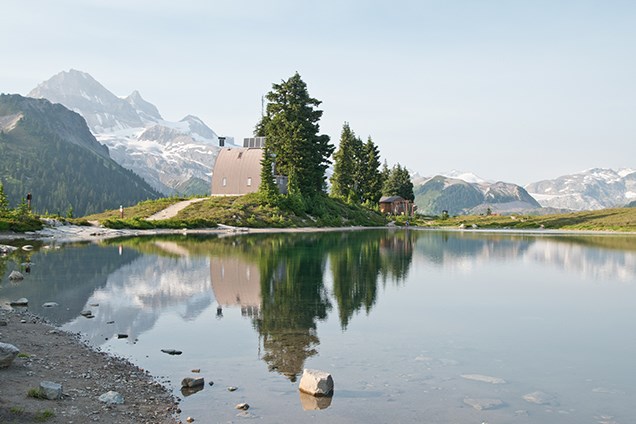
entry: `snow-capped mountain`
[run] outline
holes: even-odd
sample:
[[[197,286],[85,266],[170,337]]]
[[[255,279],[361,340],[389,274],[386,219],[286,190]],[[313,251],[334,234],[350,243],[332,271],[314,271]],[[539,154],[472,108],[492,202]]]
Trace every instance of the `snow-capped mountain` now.
[[[167,196],[177,193],[200,194],[209,192],[212,167],[220,149],[217,135],[199,118],[189,115],[178,122],[164,121],[156,106],[143,99],[139,92],[135,91],[125,98],[117,97],[88,74],[77,70],[63,71],[40,84],[27,95],[31,97],[45,98],[55,103],[59,103],[83,116],[97,140],[108,147],[112,158],[121,165],[140,175],[156,189]]]
[[[593,210],[614,207],[621,207],[636,199],[636,169],[622,169],[618,170],[594,168],[575,174],[562,176],[552,180],[545,180],[529,184],[524,188],[544,207],[564,208],[574,210]]]
[[[469,182],[462,179],[438,175],[427,180],[421,185],[414,188],[415,200],[419,212],[427,214],[439,214],[446,210],[450,215],[467,214],[485,214],[489,208],[492,213],[526,212],[541,208],[540,204],[521,187],[515,184],[502,182],[489,183],[473,175],[471,179],[477,178],[479,182]]]

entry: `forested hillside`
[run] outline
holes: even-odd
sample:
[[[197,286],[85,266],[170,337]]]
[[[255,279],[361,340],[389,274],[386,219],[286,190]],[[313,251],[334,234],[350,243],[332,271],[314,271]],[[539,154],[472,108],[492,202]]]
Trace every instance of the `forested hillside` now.
[[[28,193],[32,193],[32,207],[35,212],[67,214],[71,211],[77,216],[134,204],[142,200],[159,197],[158,193],[134,173],[121,167],[110,158],[107,149],[95,140],[82,117],[58,104],[52,104],[48,101],[28,98],[17,95],[0,95],[0,179],[12,208],[20,203]]]

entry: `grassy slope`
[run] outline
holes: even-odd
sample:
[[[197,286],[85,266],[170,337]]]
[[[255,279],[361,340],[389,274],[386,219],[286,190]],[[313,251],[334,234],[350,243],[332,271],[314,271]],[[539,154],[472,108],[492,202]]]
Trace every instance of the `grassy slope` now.
[[[327,198],[320,204],[320,213],[312,216],[301,213],[297,214],[285,206],[260,205],[256,194],[243,196],[211,197],[203,201],[193,204],[179,212],[174,218],[162,221],[146,222],[145,218],[173,204],[186,199],[180,198],[169,198],[142,202],[138,205],[124,209],[125,220],[119,220],[119,210],[112,210],[99,214],[87,216],[78,221],[97,221],[111,228],[193,228],[214,227],[218,224],[255,228],[315,227],[330,227],[358,225],[363,226],[383,225],[387,222],[378,213],[356,206],[347,205],[335,199]]]
[[[437,219],[417,222],[421,225],[443,227],[457,227],[462,224],[469,226],[474,224],[481,228],[487,228],[534,229],[542,228],[550,229],[630,232],[636,232],[636,208],[616,208],[609,209],[540,216],[491,216],[460,216],[443,220]]]

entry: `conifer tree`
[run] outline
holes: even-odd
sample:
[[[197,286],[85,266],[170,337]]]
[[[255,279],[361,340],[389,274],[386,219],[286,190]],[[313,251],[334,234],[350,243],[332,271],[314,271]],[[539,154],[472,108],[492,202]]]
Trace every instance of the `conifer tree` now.
[[[373,142],[370,136],[364,146],[364,162],[362,167],[363,175],[362,179],[363,183],[362,198],[363,202],[372,205],[377,205],[382,194],[383,179],[380,169],[380,156],[378,147]]]
[[[1,216],[5,214],[9,211],[9,206],[8,199],[4,191],[4,187],[2,182],[0,180],[0,216]]]
[[[288,176],[290,191],[305,197],[311,197],[323,191],[325,182],[325,172],[329,164],[329,158],[335,148],[329,142],[329,136],[319,134],[319,121],[322,115],[322,111],[315,108],[322,102],[309,96],[306,85],[297,72],[292,77],[277,84],[272,84],[272,90],[265,96],[268,101],[265,118],[261,119],[267,146],[270,152],[276,155],[276,166],[279,173]]]
[[[274,201],[279,192],[278,188],[275,183],[273,174],[274,168],[274,164],[272,156],[266,144],[263,149],[263,156],[261,162],[261,172],[260,174],[261,180],[259,188],[259,192],[270,203]]]
[[[341,131],[340,142],[338,149],[334,154],[334,172],[330,180],[332,185],[331,190],[331,195],[346,200],[351,199],[354,183],[354,181],[357,165],[354,161],[354,147],[356,140],[355,134],[351,129],[348,123],[345,122]]]
[[[411,181],[410,175],[407,169],[399,164],[396,164],[391,170],[388,177],[384,183],[383,190],[383,196],[400,196],[405,199],[413,201],[414,199],[413,185]]]

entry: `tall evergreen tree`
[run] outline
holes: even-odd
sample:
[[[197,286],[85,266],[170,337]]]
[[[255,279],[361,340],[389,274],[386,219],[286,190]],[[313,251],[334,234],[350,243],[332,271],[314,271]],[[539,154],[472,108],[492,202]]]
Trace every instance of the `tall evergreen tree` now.
[[[292,77],[277,84],[272,84],[272,90],[265,96],[268,101],[265,116],[262,120],[267,145],[271,153],[275,154],[277,171],[289,178],[289,193],[298,194],[310,197],[323,191],[325,182],[325,172],[329,164],[329,158],[335,148],[329,142],[329,136],[319,134],[319,121],[322,115],[322,111],[315,108],[322,102],[309,96],[306,85],[297,72]]]
[[[362,168],[363,174],[362,179],[363,183],[362,196],[363,203],[367,203],[371,205],[377,205],[382,194],[383,179],[380,169],[380,155],[379,150],[370,137],[364,145],[364,160]]]
[[[0,216],[8,212],[9,208],[8,198],[7,197],[4,191],[4,187],[2,182],[0,180]]]
[[[276,185],[274,179],[273,170],[274,164],[272,156],[266,144],[263,150],[263,156],[261,162],[261,172],[260,174],[261,180],[259,188],[259,193],[261,193],[268,202],[272,202],[279,193],[278,187]]]
[[[334,154],[334,172],[331,178],[331,192],[332,196],[348,200],[353,196],[353,192],[355,180],[356,169],[358,165],[354,160],[356,137],[354,133],[347,122],[345,122],[341,131],[340,142],[338,149]]]
[[[413,201],[414,199],[413,185],[411,181],[410,175],[407,169],[399,164],[396,164],[391,170],[388,177],[384,183],[383,190],[383,196],[400,196],[405,199]]]

